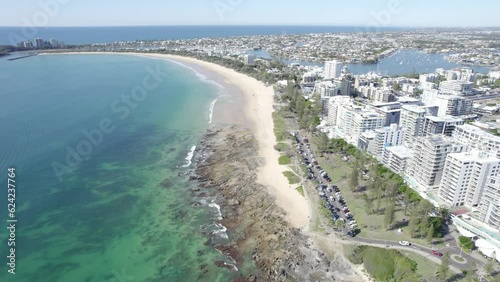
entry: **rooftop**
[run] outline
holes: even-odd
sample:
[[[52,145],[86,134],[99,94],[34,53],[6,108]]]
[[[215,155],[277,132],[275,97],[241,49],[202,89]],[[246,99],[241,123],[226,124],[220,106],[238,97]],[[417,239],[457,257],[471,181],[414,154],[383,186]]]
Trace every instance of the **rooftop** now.
[[[407,158],[409,158],[411,155],[410,149],[409,151],[408,148],[404,146],[392,146],[390,147],[386,147],[385,150],[388,151],[402,159]]]
[[[464,120],[453,116],[445,116],[441,117],[431,116],[426,116],[426,118],[432,121],[437,122],[460,122]]]

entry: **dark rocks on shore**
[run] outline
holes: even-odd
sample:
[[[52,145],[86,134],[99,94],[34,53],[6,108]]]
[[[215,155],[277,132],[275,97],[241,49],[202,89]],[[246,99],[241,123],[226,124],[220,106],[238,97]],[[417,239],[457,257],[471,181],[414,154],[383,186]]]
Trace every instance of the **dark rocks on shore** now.
[[[200,154],[207,157],[199,160],[195,173],[190,179],[204,183],[199,186],[214,190],[218,196],[217,203],[220,203],[224,217],[222,224],[230,230],[230,243],[226,245],[219,245],[213,246],[223,254],[234,259],[237,266],[251,259],[259,272],[257,276],[253,270],[250,274],[240,269],[241,276],[233,281],[323,281],[342,280],[342,276],[334,276],[345,271],[338,268],[333,268],[326,256],[310,247],[310,238],[302,233],[299,229],[291,228],[286,220],[284,211],[275,204],[276,199],[268,193],[266,187],[256,183],[258,166],[262,164],[262,160],[258,156],[258,148],[256,140],[250,131],[236,126],[214,127],[207,131],[201,143]],[[235,271],[234,267],[219,260],[215,265]],[[324,263],[316,263],[318,258]],[[210,238],[205,244],[211,244]]]
[[[203,193],[199,193],[197,196],[197,197],[202,198],[209,197],[209,195],[205,192],[201,192]]]

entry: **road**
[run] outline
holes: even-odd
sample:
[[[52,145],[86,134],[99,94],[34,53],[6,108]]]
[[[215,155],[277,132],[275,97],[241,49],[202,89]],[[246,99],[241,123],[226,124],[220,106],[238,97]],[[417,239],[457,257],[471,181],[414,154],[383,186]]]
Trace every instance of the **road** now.
[[[433,254],[432,249],[445,254],[447,251],[450,255],[450,268],[456,273],[460,273],[461,270],[467,270],[469,265],[473,260],[478,266],[484,263],[461,251],[457,245],[455,239],[448,233],[444,238],[449,246],[442,248],[431,248],[415,244],[408,246],[401,246],[398,241],[391,241],[387,240],[363,238],[358,236],[354,237],[346,236],[347,240],[343,240],[337,237],[334,230],[330,230],[329,235],[325,236],[317,234],[312,234],[312,236],[317,236],[324,237],[342,244],[359,244],[368,245],[385,248],[390,248],[409,251],[419,254],[437,263],[440,263],[441,258]],[[299,157],[301,154],[303,160],[311,161],[316,156],[308,143],[303,141],[303,136],[297,131],[295,133],[299,141],[295,144]],[[334,210],[339,209],[340,211],[336,211],[339,216],[347,222],[356,218],[348,220],[342,210],[342,206],[339,202],[338,197],[333,193],[326,189],[322,190],[314,189],[317,193],[321,192],[327,195],[328,202],[332,205]],[[330,189],[334,183],[329,183],[325,178],[320,175],[320,167],[314,164],[311,168],[313,176],[313,180],[317,180],[322,185],[327,185]],[[466,259],[466,262],[461,263],[454,260],[453,256],[461,256]],[[346,223],[345,229],[336,232],[345,235],[351,230]],[[334,197],[335,201],[330,201],[330,196]],[[328,230],[327,223],[322,225]],[[321,216],[323,221],[325,216]],[[345,203],[348,207],[349,203]]]

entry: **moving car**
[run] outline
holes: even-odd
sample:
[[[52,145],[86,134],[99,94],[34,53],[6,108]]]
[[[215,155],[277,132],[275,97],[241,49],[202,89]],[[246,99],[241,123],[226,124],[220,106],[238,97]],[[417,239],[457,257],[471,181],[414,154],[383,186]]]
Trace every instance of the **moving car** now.
[[[409,246],[412,244],[410,242],[406,241],[399,241],[399,244],[403,246]]]
[[[432,249],[432,254],[433,254],[439,257],[443,256],[443,254],[437,251],[433,250]]]

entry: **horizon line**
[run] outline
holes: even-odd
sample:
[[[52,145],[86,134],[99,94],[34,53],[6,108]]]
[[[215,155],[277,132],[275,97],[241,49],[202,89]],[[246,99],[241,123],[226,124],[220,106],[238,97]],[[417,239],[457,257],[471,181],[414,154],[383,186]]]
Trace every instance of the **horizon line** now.
[[[0,25],[0,28],[80,28],[113,27],[222,27],[241,26],[250,27],[254,26],[279,27],[362,27],[366,25],[360,24],[362,25],[351,24],[167,24],[149,25],[144,25],[79,25],[57,26],[37,26],[33,25],[31,26],[9,25]],[[378,28],[427,28],[450,29],[455,28],[460,29],[489,28],[500,29],[500,26],[432,26],[396,25],[392,26],[381,26]]]

